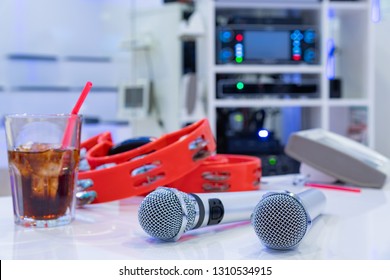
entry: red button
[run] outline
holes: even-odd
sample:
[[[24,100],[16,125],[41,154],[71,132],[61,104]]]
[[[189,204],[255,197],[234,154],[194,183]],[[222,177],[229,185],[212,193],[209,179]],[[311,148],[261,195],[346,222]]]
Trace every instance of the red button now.
[[[241,34],[237,34],[235,38],[236,38],[236,41],[241,42],[243,39],[243,35]]]
[[[294,54],[292,57],[293,60],[297,61],[301,60],[301,55],[297,54]]]

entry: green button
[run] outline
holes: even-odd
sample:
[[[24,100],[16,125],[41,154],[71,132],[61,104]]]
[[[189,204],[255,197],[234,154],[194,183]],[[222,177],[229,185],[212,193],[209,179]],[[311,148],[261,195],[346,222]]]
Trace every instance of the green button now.
[[[244,83],[242,82],[237,82],[236,87],[238,90],[242,90],[244,87]]]
[[[277,159],[275,157],[271,157],[268,159],[268,163],[273,166],[277,164]]]

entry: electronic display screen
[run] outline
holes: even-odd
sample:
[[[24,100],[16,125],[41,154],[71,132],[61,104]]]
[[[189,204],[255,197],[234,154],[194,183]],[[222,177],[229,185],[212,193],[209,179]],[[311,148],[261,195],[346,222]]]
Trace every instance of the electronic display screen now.
[[[130,88],[126,88],[124,98],[125,96],[124,104],[126,108],[139,108],[143,106],[143,88],[141,87],[132,87]]]
[[[284,59],[288,60],[290,57],[290,33],[287,31],[244,31],[244,50],[246,59],[251,60],[261,60],[280,59]]]

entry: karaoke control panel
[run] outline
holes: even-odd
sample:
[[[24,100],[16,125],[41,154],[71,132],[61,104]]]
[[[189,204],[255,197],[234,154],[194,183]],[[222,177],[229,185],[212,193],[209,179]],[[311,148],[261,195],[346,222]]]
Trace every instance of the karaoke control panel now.
[[[243,26],[229,26],[227,27],[222,27],[217,30],[218,35],[217,46],[217,58],[219,64],[233,63],[238,64],[257,64],[261,63],[266,64],[288,64],[301,63],[314,64],[318,62],[317,45],[317,33],[312,26],[304,29],[293,28],[296,26],[281,28],[275,28],[271,30],[261,26],[253,26],[244,28]]]
[[[218,9],[216,13],[216,28],[215,32],[216,52],[216,64],[309,64],[307,65],[319,64],[320,46],[319,30],[320,26],[319,17],[319,11],[315,9],[295,9],[291,8],[279,9],[272,8],[250,9],[243,8],[241,9]]]

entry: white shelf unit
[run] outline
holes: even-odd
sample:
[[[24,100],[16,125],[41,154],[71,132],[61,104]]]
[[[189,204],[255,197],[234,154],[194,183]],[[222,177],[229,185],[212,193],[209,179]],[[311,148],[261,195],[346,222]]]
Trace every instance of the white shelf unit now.
[[[197,10],[201,13],[206,24],[206,34],[198,43],[199,48],[197,58],[201,60],[197,65],[202,65],[197,72],[207,83],[207,113],[213,130],[216,135],[217,127],[217,110],[221,108],[279,108],[300,107],[302,111],[300,123],[301,129],[321,127],[355,139],[373,148],[375,132],[374,121],[374,79],[373,75],[374,65],[373,48],[374,44],[373,31],[373,23],[371,19],[371,0],[345,1],[331,1],[327,0],[317,1],[253,1],[249,0],[239,1],[226,1],[199,0],[197,4]],[[218,64],[216,56],[216,14],[223,9],[230,9],[237,11],[241,9],[262,10],[270,9],[277,10],[309,10],[318,16],[318,28],[320,57],[316,65],[302,64],[238,64],[232,63]],[[271,74],[273,73],[295,73],[316,75],[318,79],[318,95],[314,98],[252,98],[218,98],[217,93],[217,75],[226,74]],[[328,44],[332,38],[335,46],[334,53],[335,65],[333,66],[335,77],[341,80],[341,97],[331,97],[329,80],[328,57]],[[362,135],[356,137],[359,128]]]

